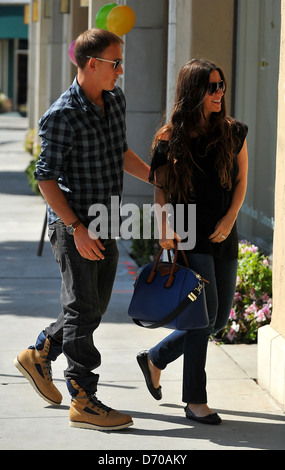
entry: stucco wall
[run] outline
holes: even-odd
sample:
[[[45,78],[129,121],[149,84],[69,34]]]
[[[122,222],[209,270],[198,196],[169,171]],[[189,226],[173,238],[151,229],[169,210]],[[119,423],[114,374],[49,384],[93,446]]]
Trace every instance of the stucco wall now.
[[[273,312],[272,327],[285,337],[285,298],[284,294],[285,280],[285,3],[281,1],[281,32],[280,55],[279,80],[278,113],[277,140],[276,170],[275,193],[275,224],[273,250],[273,303],[274,301]]]

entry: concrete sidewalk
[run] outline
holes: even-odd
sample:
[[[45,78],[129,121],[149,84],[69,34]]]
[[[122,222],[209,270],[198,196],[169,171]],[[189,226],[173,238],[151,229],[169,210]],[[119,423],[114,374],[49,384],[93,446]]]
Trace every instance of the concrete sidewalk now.
[[[127,312],[132,292],[134,278],[137,268],[129,256],[125,242],[119,241],[120,260],[111,304],[96,334],[96,344],[102,355],[98,396],[104,403],[116,409],[131,413],[135,426],[116,432],[104,432],[70,428],[68,424],[68,417],[70,400],[63,377],[63,371],[66,366],[64,357],[60,357],[53,366],[54,381],[64,397],[61,407],[50,406],[35,394],[31,386],[13,365],[13,360],[20,351],[34,342],[39,332],[56,317],[59,311],[60,275],[47,240],[44,245],[42,257],[36,255],[44,219],[45,205],[41,197],[33,195],[28,185],[24,171],[30,159],[23,146],[27,120],[16,115],[0,115],[0,299],[1,326],[0,333],[0,394],[0,450],[76,450],[121,451],[136,450],[175,451],[181,455],[183,450],[238,450],[285,449],[285,416],[282,410],[257,384],[256,345],[218,346],[210,342],[207,366],[209,404],[223,419],[221,426],[210,426],[186,420],[181,400],[182,376],[182,358],[171,365],[162,373],[163,400],[156,402],[146,390],[143,377],[137,365],[136,355],[140,350],[149,348],[166,334],[168,330],[146,331],[134,325],[128,317]]]

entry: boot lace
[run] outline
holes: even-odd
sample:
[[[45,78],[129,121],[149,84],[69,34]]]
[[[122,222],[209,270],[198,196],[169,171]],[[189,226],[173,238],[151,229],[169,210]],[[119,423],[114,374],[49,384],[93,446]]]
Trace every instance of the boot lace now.
[[[52,374],[51,361],[48,361],[48,359],[45,363],[44,367],[43,365],[43,370],[46,376],[47,380],[52,381]]]
[[[52,374],[51,361],[47,359],[46,360],[46,356],[42,356],[38,350],[39,355],[42,360],[42,369],[46,379],[49,381],[52,381]]]
[[[43,351],[44,353],[45,354],[41,354],[41,350],[38,350],[37,348],[37,352],[42,360],[42,367],[44,375],[47,380],[52,382],[52,375],[51,360],[47,359],[47,355],[49,351],[49,345],[46,340]]]
[[[92,404],[92,408],[97,407],[107,412],[108,412],[112,409],[111,408],[105,405],[99,400],[97,399],[96,395],[87,395],[87,396],[89,400]]]

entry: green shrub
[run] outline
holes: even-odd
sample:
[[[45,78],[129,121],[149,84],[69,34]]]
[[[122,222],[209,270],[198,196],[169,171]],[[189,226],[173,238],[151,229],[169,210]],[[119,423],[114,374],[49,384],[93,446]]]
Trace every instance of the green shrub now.
[[[25,150],[32,155],[32,159],[31,159],[29,164],[25,171],[26,174],[28,179],[29,184],[35,194],[39,195],[41,194],[39,190],[37,180],[35,180],[34,176],[34,172],[36,168],[36,163],[39,157],[40,151],[40,147],[39,145],[35,143],[35,133],[34,129],[29,129],[25,139]]]
[[[257,247],[249,242],[244,241],[239,243],[239,252],[236,291],[232,308],[229,320],[225,329],[218,333],[214,340],[226,343],[256,343],[258,328],[270,323],[272,312],[272,270],[267,256],[261,253]]]
[[[154,238],[154,216],[152,212],[151,219],[151,239],[145,239],[142,238],[138,239],[133,239],[130,251],[131,255],[139,266],[146,264],[154,260],[159,251],[160,247],[157,239]],[[143,234],[143,212],[144,211],[140,210],[140,233]]]
[[[135,260],[138,265],[141,266],[150,262],[154,260],[160,249],[159,244],[157,240],[149,239],[146,240],[142,239],[134,239],[131,246],[131,255]]]

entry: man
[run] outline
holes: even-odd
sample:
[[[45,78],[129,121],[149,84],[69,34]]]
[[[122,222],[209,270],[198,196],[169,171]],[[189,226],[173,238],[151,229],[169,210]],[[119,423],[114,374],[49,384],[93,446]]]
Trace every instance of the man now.
[[[40,189],[48,205],[49,236],[56,259],[60,266],[62,278],[61,297],[62,311],[56,321],[39,334],[35,345],[21,352],[15,361],[15,365],[45,400],[54,405],[60,405],[62,397],[52,380],[50,363],[63,351],[67,360],[65,375],[68,389],[71,395],[70,426],[106,430],[122,429],[133,424],[131,417],[103,405],[95,396],[99,376],[91,371],[101,364],[100,354],[93,343],[93,333],[100,323],[101,318],[109,303],[118,260],[118,253],[115,240],[110,238],[102,239],[89,236],[88,227],[93,218],[88,215],[89,208],[96,203],[103,204],[110,210],[111,195],[121,196],[123,181],[123,170],[147,182],[150,167],[128,148],[125,131],[125,97],[116,82],[122,72],[122,39],[106,30],[90,29],[79,35],[75,45],[75,57],[78,67],[78,74],[70,88],[55,102],[39,121],[40,135],[42,140],[40,157],[35,174]]]

